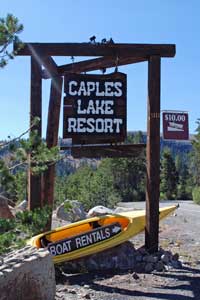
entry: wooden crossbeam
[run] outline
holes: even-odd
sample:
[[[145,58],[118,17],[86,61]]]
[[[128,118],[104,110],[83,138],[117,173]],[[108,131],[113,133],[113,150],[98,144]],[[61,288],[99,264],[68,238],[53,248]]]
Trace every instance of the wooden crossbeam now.
[[[93,71],[98,70],[102,70],[106,68],[111,68],[116,66],[116,62],[117,62],[117,66],[125,65],[147,61],[149,59],[146,57],[119,57],[116,61],[116,57],[99,57],[101,58],[92,59],[69,64],[63,65],[57,67],[57,71],[60,76],[62,76],[67,73],[77,73]],[[50,78],[51,74],[48,70],[44,69],[42,73],[42,78],[46,79]]]
[[[17,55],[33,55],[33,51],[35,53],[42,54],[48,56],[110,56],[139,57],[149,57],[153,55],[157,55],[161,57],[175,57],[175,45],[171,44],[117,44],[102,44],[98,43],[94,44],[88,43],[24,43],[24,47],[18,51]],[[14,50],[17,50],[17,44],[14,44]]]
[[[83,157],[87,158],[91,158],[116,157],[126,157],[132,158],[137,156],[141,154],[143,149],[146,147],[146,144],[127,144],[123,145],[74,145],[71,147],[61,147],[62,150],[69,150],[71,151],[71,155],[75,158],[79,158]]]

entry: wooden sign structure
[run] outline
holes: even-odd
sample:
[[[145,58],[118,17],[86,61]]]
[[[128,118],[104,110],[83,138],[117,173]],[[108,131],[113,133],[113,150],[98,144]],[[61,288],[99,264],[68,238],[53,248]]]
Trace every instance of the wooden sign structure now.
[[[148,61],[148,89],[147,112],[147,144],[146,148],[147,168],[146,195],[146,217],[145,240],[145,246],[149,251],[154,252],[158,250],[159,207],[160,161],[160,77],[161,57],[175,57],[175,45],[165,44],[117,44],[112,42],[104,44],[98,43],[24,43],[24,48],[19,51],[17,55],[31,56],[31,98],[30,113],[31,119],[38,115],[41,119],[42,89],[42,79],[46,79],[51,78],[51,91],[50,96],[46,139],[48,147],[57,146],[58,138],[58,130],[60,109],[62,85],[62,76],[71,73],[79,73],[115,67],[117,59],[118,66]],[[54,171],[54,167],[51,166],[42,178],[29,173],[29,179],[28,200],[30,209],[40,206],[42,202],[52,205],[53,201]],[[85,56],[99,57],[75,63],[59,66],[53,60],[52,56]],[[37,127],[39,134],[41,134],[41,122]]]
[[[127,129],[126,126],[126,97],[127,93],[126,74],[115,72],[107,75],[80,74],[74,74],[65,76],[64,91],[67,95],[64,99],[63,120],[63,138],[72,138],[72,144],[93,144],[116,143],[125,141]]]

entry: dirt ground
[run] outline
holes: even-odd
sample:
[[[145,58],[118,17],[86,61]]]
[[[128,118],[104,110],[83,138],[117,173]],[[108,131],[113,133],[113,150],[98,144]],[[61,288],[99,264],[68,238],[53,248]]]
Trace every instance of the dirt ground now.
[[[180,206],[176,213],[160,223],[160,246],[166,250],[170,250],[174,253],[179,253],[182,264],[182,268],[176,269],[170,269],[164,272],[155,272],[148,274],[136,274],[133,270],[123,273],[115,273],[113,270],[112,274],[87,274],[68,274],[64,276],[57,281],[57,287],[56,300],[60,299],[77,300],[83,299],[100,300],[131,300],[135,299],[142,300],[146,299],[157,300],[180,300],[193,299],[200,300],[200,206],[196,205],[190,201],[179,201]],[[142,246],[144,243],[144,234],[140,234],[132,239],[135,248]],[[144,203],[124,203],[123,206],[136,209],[144,208]],[[160,206],[170,205],[166,201]]]

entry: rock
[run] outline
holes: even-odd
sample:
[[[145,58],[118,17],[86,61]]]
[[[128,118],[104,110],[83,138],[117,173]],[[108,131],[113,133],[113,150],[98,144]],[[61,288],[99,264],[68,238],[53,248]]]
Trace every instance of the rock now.
[[[8,199],[6,197],[2,196],[0,196],[0,218],[6,219],[10,219],[14,218],[13,214],[12,214],[10,209],[8,205]]]
[[[165,266],[163,262],[162,261],[158,261],[155,265],[155,270],[159,272],[161,272],[165,270]]]
[[[83,290],[79,290],[77,294],[77,295],[79,298],[80,299],[91,299],[90,293],[87,291]]]
[[[142,261],[147,262],[148,260],[148,255],[145,255],[142,257]]]
[[[13,216],[15,217],[17,211],[16,208],[9,205],[10,206],[8,206]]]
[[[150,263],[154,263],[158,262],[158,257],[157,256],[149,255],[147,256],[146,257],[146,262]]]
[[[125,243],[98,253],[72,261],[63,263],[61,267],[64,273],[85,272],[119,270],[128,270],[133,269],[135,265],[135,261],[136,251],[132,243],[130,242],[125,242]]]
[[[140,254],[138,254],[135,258],[136,262],[142,262],[143,260],[143,256]]]
[[[151,263],[147,263],[145,267],[145,272],[149,273],[153,271],[154,269],[154,265]]]
[[[77,293],[75,289],[68,289],[68,292],[71,294],[76,294]]]
[[[172,260],[171,263],[172,267],[176,269],[181,269],[182,267],[182,263],[179,261]]]
[[[0,257],[0,266],[4,264],[4,260],[3,257]]]
[[[14,209],[15,205],[15,204],[11,199],[7,198],[6,197],[7,201],[7,202],[9,206],[9,207],[13,207]]]
[[[132,208],[126,208],[122,207],[118,207],[112,211],[116,214],[123,212],[131,211],[134,209]]]
[[[148,255],[149,254],[147,250],[143,247],[142,247],[137,250],[141,253],[140,254],[144,256],[144,255]]]
[[[17,209],[23,211],[25,211],[27,209],[28,205],[28,201],[27,200],[23,200],[22,203],[21,201],[19,205],[17,205]]]
[[[133,279],[137,280],[140,279],[140,278],[136,272],[135,271],[132,275]]]
[[[84,211],[83,204],[76,200],[66,200],[57,208],[56,213],[56,217],[63,220],[71,222],[75,222],[86,218],[86,212]]]
[[[69,291],[68,287],[67,287],[64,285],[65,286],[61,285],[57,285],[56,287],[56,291],[60,293],[61,292],[68,292]]]
[[[87,284],[84,284],[84,288],[90,289],[89,288],[91,287]]]
[[[170,261],[170,257],[168,253],[166,253],[161,256],[161,261],[165,264],[167,265]]]
[[[172,256],[172,260],[177,261],[179,260],[179,255],[180,254],[176,253]]]
[[[113,214],[113,210],[110,209],[106,207],[102,206],[96,206],[89,210],[88,214],[87,212],[87,217],[92,217],[99,216],[107,214]]]
[[[38,250],[35,248],[28,246],[24,248],[12,252],[4,258],[4,264],[0,268],[0,299],[13,300],[13,299],[28,300],[34,300],[38,299],[43,300],[55,300],[55,295],[56,289],[55,274],[53,262],[49,252],[43,249]]]

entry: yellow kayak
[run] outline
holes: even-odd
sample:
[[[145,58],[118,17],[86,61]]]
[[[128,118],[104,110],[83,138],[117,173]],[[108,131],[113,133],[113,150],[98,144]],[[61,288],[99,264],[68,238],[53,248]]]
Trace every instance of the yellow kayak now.
[[[60,262],[72,260],[102,251],[120,244],[128,240],[145,229],[145,210],[137,210],[135,211],[131,211],[97,217],[94,217],[83,220],[61,227],[55,229],[51,231],[43,233],[33,237],[27,244],[40,248],[47,248],[52,255],[54,263],[60,263]],[[176,205],[160,208],[159,218],[163,219],[175,210],[178,207]]]

